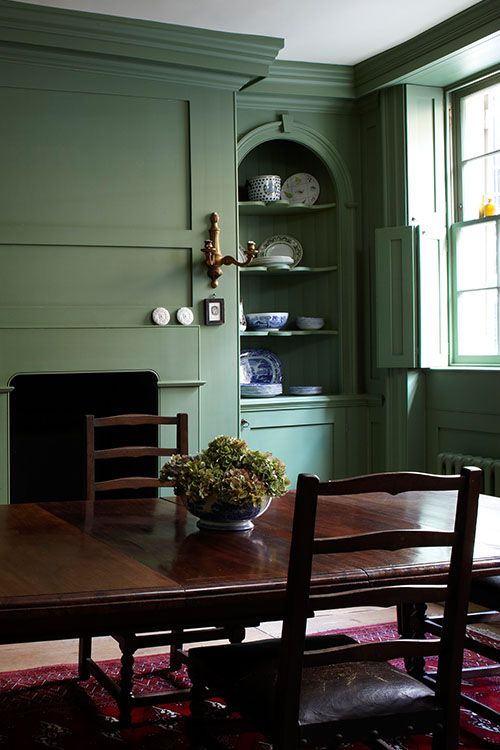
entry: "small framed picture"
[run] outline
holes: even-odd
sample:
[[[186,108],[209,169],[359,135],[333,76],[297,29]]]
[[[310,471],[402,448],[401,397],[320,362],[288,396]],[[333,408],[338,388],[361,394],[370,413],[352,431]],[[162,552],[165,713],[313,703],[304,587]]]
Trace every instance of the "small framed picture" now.
[[[204,300],[205,306],[205,325],[222,325],[224,322],[224,300],[220,298],[210,298]]]

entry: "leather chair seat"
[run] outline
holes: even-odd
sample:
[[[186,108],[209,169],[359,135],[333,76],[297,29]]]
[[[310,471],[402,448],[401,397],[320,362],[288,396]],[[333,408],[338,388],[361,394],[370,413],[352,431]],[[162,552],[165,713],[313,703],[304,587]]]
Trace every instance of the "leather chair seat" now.
[[[353,662],[317,667],[308,667],[303,669],[299,723],[309,725],[335,721],[361,720],[380,715],[414,714],[424,710],[432,709],[435,704],[433,690],[386,662]],[[264,729],[268,729],[272,726],[274,714],[274,699],[279,640],[190,649],[190,672],[194,675],[210,675],[209,684],[216,689],[219,678],[231,707],[238,710],[239,703],[245,706],[245,713]],[[308,637],[306,648],[322,648],[354,642],[349,637],[341,636]],[[325,638],[323,644],[319,644],[319,638]]]

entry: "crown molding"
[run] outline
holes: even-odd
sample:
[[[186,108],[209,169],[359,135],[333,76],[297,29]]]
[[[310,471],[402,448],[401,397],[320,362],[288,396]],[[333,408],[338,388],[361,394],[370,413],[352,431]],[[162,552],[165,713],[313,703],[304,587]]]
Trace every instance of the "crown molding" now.
[[[342,65],[333,65],[318,63],[296,62],[277,60],[270,66],[268,76],[263,80],[257,81],[247,88],[250,92],[260,94],[262,93],[284,95],[288,94],[314,98],[330,98],[353,99],[355,95],[354,84],[354,71],[352,66]]]
[[[168,24],[107,16],[98,14],[29,5],[8,0],[0,0],[0,41],[14,45],[24,45],[119,58],[127,58],[202,72],[204,77],[212,73],[221,76],[227,75],[247,83],[267,75],[269,68],[284,43],[282,39],[271,37],[227,33]]]
[[[281,112],[285,110],[308,112],[318,112],[343,115],[347,115],[352,114],[355,109],[355,103],[351,100],[346,100],[332,99],[325,97],[309,97],[286,95],[280,96],[275,94],[269,93],[254,94],[250,91],[246,90],[237,94],[237,103],[238,109],[259,109],[270,110]]]
[[[354,82],[357,97],[362,96],[384,86],[401,82],[416,82],[435,85],[445,85],[492,65],[500,62],[500,3],[496,0],[483,0],[478,3],[447,20],[395,47],[361,62],[354,66]]]
[[[246,76],[209,70],[200,70],[180,66],[166,65],[145,61],[101,55],[92,55],[61,50],[33,47],[25,45],[2,44],[0,41],[0,62],[13,63],[18,67],[22,64],[33,66],[38,69],[45,68],[54,68],[81,72],[102,73],[114,75],[124,75],[145,80],[209,87],[237,91],[248,81]]]

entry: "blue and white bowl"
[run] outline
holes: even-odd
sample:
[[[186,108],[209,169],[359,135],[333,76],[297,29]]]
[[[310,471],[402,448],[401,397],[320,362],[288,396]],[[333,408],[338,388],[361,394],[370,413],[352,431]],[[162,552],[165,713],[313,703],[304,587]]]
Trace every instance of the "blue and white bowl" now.
[[[288,312],[266,312],[264,313],[256,313],[246,314],[247,326],[250,330],[279,330],[286,324],[289,315]]]
[[[258,175],[248,179],[248,196],[249,200],[254,201],[273,202],[281,199],[281,177],[277,175]]]

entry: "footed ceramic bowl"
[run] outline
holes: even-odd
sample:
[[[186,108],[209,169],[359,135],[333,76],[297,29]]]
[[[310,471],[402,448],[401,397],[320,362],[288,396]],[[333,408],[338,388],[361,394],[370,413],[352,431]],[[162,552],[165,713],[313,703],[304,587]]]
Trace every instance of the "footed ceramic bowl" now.
[[[289,315],[288,312],[265,312],[263,313],[256,313],[246,314],[247,327],[251,330],[264,330],[268,329],[279,330],[286,324]]]
[[[325,324],[325,319],[321,317],[316,317],[298,316],[296,319],[296,324],[299,329],[304,330],[318,330],[322,328]]]
[[[271,502],[271,496],[265,496],[258,505],[254,505],[250,502],[244,503],[234,503],[222,501],[215,497],[211,497],[201,500],[185,499],[186,507],[198,519],[197,526],[201,529],[228,531],[246,531],[252,529],[254,525],[252,521],[266,511]]]

